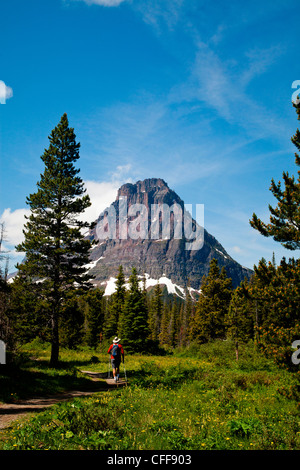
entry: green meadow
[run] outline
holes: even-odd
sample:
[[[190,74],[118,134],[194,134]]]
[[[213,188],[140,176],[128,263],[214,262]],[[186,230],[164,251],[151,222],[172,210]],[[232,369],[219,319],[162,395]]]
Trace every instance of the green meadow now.
[[[176,352],[171,355],[159,356],[126,355],[125,362],[128,386],[96,392],[89,396],[65,401],[37,413],[33,413],[11,424],[9,428],[0,431],[0,450],[81,450],[290,450],[300,450],[299,386],[298,373],[292,373],[278,367],[273,361],[262,356],[251,343],[241,348],[239,362],[236,361],[234,347],[230,341],[218,341]],[[60,366],[55,369],[49,367],[50,345],[34,342],[23,347],[22,358],[13,371],[0,372],[0,402],[5,403],[28,397],[47,395],[65,390],[89,390],[102,382],[94,382],[80,371],[108,372],[108,357],[106,353],[84,348],[76,351],[62,350]],[[125,375],[121,364],[121,377]]]

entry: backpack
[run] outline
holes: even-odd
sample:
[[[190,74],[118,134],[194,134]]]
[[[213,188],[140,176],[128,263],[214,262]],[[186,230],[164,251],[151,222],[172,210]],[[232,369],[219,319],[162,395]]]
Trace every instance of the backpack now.
[[[116,345],[113,345],[113,347],[111,351],[111,354],[115,359],[120,358],[120,349],[118,344],[114,344]]]

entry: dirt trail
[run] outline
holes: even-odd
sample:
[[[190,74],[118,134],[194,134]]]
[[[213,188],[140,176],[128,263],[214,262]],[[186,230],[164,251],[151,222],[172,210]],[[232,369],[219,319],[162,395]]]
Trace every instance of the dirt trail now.
[[[93,386],[93,390],[89,391],[69,391],[51,396],[30,398],[18,401],[19,402],[4,404],[0,404],[0,430],[9,427],[12,422],[21,418],[26,415],[43,410],[60,402],[77,397],[91,395],[100,391],[107,391],[111,386],[99,378],[102,374],[93,373],[88,371],[82,371],[91,377],[91,382],[99,382],[99,387]]]

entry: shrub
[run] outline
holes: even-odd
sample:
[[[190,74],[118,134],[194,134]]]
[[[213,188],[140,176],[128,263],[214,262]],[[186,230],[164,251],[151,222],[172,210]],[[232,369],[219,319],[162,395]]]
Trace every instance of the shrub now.
[[[238,419],[234,419],[229,421],[228,424],[229,429],[232,435],[235,435],[243,437],[248,437],[253,433],[261,432],[262,431],[262,427],[261,423],[258,419],[251,417],[250,418]]]

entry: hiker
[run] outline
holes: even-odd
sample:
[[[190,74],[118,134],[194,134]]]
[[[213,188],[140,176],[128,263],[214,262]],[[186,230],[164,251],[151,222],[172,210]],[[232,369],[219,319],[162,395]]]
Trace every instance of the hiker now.
[[[113,341],[108,350],[108,354],[111,354],[111,361],[113,372],[113,376],[116,383],[119,379],[119,368],[121,360],[121,356],[122,357],[122,361],[124,364],[124,351],[122,345],[118,343],[120,343],[120,339],[116,336]]]

